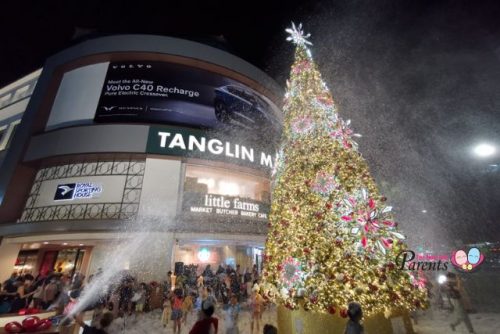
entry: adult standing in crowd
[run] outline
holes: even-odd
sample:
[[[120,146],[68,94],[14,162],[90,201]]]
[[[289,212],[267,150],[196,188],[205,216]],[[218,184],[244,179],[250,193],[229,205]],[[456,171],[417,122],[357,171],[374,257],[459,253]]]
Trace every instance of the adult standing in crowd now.
[[[17,288],[15,297],[11,304],[11,308],[10,313],[16,313],[20,310],[28,307],[30,298],[35,292],[26,293],[28,290],[31,283],[30,279],[26,279],[23,277],[18,277],[16,280],[15,287]]]
[[[217,334],[218,330],[218,319],[213,316],[215,309],[214,305],[209,301],[207,300],[202,303],[201,311],[200,309],[199,319],[194,325],[189,333],[190,334]]]
[[[457,287],[457,279],[456,274],[452,273],[447,273],[447,285],[448,295],[452,309],[453,315],[452,319],[452,323],[450,323],[450,327],[454,332],[459,324],[463,322],[469,333],[475,333],[471,322],[463,303],[462,297]]]

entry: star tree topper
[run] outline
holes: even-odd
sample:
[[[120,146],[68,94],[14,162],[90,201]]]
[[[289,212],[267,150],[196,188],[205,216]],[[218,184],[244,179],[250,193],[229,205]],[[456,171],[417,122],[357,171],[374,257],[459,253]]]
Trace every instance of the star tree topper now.
[[[290,35],[291,36],[287,37],[287,41],[291,41],[293,43],[297,45],[305,46],[308,45],[312,45],[311,41],[306,40],[311,36],[308,32],[308,34],[304,34],[301,23],[297,26],[296,27],[293,21],[292,23],[292,27],[290,28],[285,29],[286,32],[290,34]]]

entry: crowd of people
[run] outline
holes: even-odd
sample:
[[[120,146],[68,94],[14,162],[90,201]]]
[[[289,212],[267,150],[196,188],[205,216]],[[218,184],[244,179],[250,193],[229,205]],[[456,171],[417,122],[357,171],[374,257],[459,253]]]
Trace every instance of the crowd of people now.
[[[208,264],[201,273],[193,266],[186,267],[176,274],[169,271],[163,282],[140,282],[132,275],[126,271],[119,273],[105,291],[96,299],[89,298],[84,310],[94,310],[92,324],[87,326],[78,314],[73,311],[84,291],[85,276],[77,272],[71,276],[54,272],[35,277],[30,274],[20,275],[14,274],[0,285],[0,313],[16,313],[23,309],[32,308],[56,312],[67,319],[83,326],[85,334],[93,333],[106,334],[106,328],[115,319],[160,310],[162,327],[172,326],[174,333],[179,333],[188,326],[190,317],[198,315],[198,319],[189,331],[189,334],[220,333],[218,317],[213,316],[218,309],[224,316],[225,334],[239,334],[238,319],[243,308],[248,308],[251,317],[250,328],[251,333],[277,333],[276,328],[268,324],[262,325],[262,315],[269,303],[260,292],[258,272],[255,267],[241,272],[239,266],[234,267],[221,265],[214,272]],[[436,300],[437,307],[444,308],[443,302],[446,301],[454,315],[450,326],[453,331],[462,322],[471,334],[475,332],[463,304],[461,294],[457,288],[457,276],[453,273],[448,273],[446,283],[436,289],[427,279],[427,286],[430,300]],[[348,310],[349,319],[345,333],[350,334],[363,334],[363,328],[360,323],[362,316],[361,306],[356,303],[350,303]],[[87,279],[86,285],[103,275],[101,269]]]
[[[39,275],[36,277],[30,274],[19,275],[14,272],[9,279],[0,284],[0,314],[5,313],[18,313],[21,309],[32,308],[43,310],[50,310],[63,309],[69,301],[69,291],[82,289],[84,277],[81,273],[76,273],[71,277],[66,274],[52,272],[45,275]]]
[[[84,324],[79,316],[74,314],[73,310],[85,292],[84,287],[85,277],[78,272],[71,276],[53,272],[36,278],[29,274],[21,275],[13,275],[1,285],[0,313],[15,313],[24,308],[36,308],[40,310],[54,311],[67,319],[65,325],[72,321],[87,327],[85,333],[106,333],[96,331],[99,326],[102,331],[115,319],[162,309],[161,321],[164,327],[172,326],[174,333],[179,333],[187,326],[189,318],[198,315],[199,319],[188,333],[219,333],[218,320],[213,315],[217,309],[225,316],[225,333],[230,334],[239,334],[238,319],[242,308],[250,308],[252,333],[262,333],[262,313],[268,303],[260,293],[258,272],[256,267],[242,271],[239,266],[220,265],[214,272],[208,264],[200,273],[195,266],[187,266],[177,273],[168,272],[164,281],[141,282],[125,270],[114,277],[105,292],[97,298],[88,298],[84,310],[94,310],[93,320],[90,326]],[[97,279],[103,274],[100,269],[86,280],[86,285]],[[268,325],[265,332],[272,333],[272,326]]]

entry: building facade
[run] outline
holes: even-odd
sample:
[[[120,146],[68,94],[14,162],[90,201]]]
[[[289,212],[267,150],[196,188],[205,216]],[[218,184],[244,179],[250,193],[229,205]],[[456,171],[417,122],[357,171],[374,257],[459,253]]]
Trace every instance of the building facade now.
[[[53,270],[70,274],[79,271],[88,275],[111,264],[118,265],[148,279],[162,279],[168,271],[191,265],[201,267],[223,263],[244,267],[260,266],[270,204],[270,180],[282,119],[278,104],[282,92],[275,82],[258,69],[229,53],[195,42],[159,36],[121,35],[86,41],[49,58],[42,69],[0,90],[0,236],[0,281],[6,278],[13,272],[43,274]],[[116,249],[128,254],[116,255]]]

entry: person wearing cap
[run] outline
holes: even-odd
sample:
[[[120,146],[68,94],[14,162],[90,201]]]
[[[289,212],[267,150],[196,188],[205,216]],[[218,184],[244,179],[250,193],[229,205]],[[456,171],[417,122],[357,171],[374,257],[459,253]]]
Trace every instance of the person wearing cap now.
[[[348,309],[347,313],[349,317],[349,321],[347,322],[344,334],[364,334],[364,329],[362,325],[361,326],[360,321],[363,315],[360,303],[352,302],[348,305]]]
[[[213,316],[215,309],[215,307],[211,301],[205,299],[202,304],[199,316],[199,320],[194,324],[189,334],[217,334],[218,330],[218,319]]]

